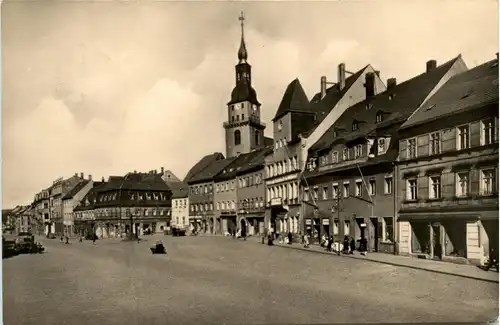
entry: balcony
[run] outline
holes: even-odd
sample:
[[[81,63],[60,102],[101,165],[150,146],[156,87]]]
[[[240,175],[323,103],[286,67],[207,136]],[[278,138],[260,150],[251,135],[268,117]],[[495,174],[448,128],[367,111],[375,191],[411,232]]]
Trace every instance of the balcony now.
[[[228,128],[236,126],[239,126],[250,122],[250,123],[262,126],[265,128],[266,126],[267,125],[258,118],[254,116],[251,116],[247,118],[242,120],[234,121],[229,121],[223,122],[223,126],[224,128]]]

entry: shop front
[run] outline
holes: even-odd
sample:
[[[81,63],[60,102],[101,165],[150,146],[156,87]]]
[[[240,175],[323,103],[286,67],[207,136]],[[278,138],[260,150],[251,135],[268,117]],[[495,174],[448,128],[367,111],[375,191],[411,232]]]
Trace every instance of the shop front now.
[[[230,214],[222,212],[220,217],[221,221],[221,230],[223,235],[232,235],[236,233],[238,229],[237,224],[237,216],[233,214]]]
[[[246,213],[239,216],[240,229],[245,230],[247,236],[260,235],[264,234],[264,212],[260,213]]]
[[[491,213],[444,213],[412,214],[401,214],[398,220],[400,245],[400,253],[418,256],[424,258],[440,260],[457,263],[471,263],[480,265],[488,258],[491,247],[498,247],[498,215]]]

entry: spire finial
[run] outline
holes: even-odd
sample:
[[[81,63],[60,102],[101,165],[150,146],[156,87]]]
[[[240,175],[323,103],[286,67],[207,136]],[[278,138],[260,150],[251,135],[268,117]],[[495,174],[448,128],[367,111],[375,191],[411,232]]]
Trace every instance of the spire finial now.
[[[241,11],[241,13],[238,19],[240,20],[241,28],[241,39],[240,48],[238,52],[238,57],[240,61],[240,63],[247,60],[248,53],[247,52],[245,43],[244,38],[244,21],[245,19],[243,11]]]

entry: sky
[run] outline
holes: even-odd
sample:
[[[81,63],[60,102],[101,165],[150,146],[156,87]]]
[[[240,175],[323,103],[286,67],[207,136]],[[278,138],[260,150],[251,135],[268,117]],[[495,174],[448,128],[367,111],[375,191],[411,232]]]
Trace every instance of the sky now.
[[[380,72],[383,80],[394,77],[400,82],[424,72],[427,60],[434,59],[441,63],[461,54],[469,67],[491,60],[498,51],[498,2],[488,0],[414,1],[249,2],[87,1],[59,0],[39,2],[6,0],[1,7],[2,50],[2,207],[7,208],[31,202],[36,192],[51,185],[53,180],[82,172],[96,179],[130,172],[166,168],[181,178],[204,155],[218,151],[224,153],[224,132],[222,124],[227,116],[227,106],[234,83],[240,37],[239,13],[245,12],[245,36],[252,72],[252,81],[260,102],[263,120],[269,125],[288,83],[298,77],[310,98],[320,89],[320,76],[336,81],[338,63],[345,62],[347,70],[354,72],[369,63]],[[266,135],[271,136],[272,127],[267,126]]]

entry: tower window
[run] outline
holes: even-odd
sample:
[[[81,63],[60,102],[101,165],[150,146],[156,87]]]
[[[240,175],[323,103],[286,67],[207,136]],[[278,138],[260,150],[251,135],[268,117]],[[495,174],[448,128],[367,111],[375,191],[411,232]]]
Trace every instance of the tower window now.
[[[257,131],[255,131],[255,145],[258,146],[259,146],[260,138],[259,132]]]
[[[239,130],[235,130],[237,131],[234,131],[234,144],[236,145],[240,145],[241,143],[241,132]]]

